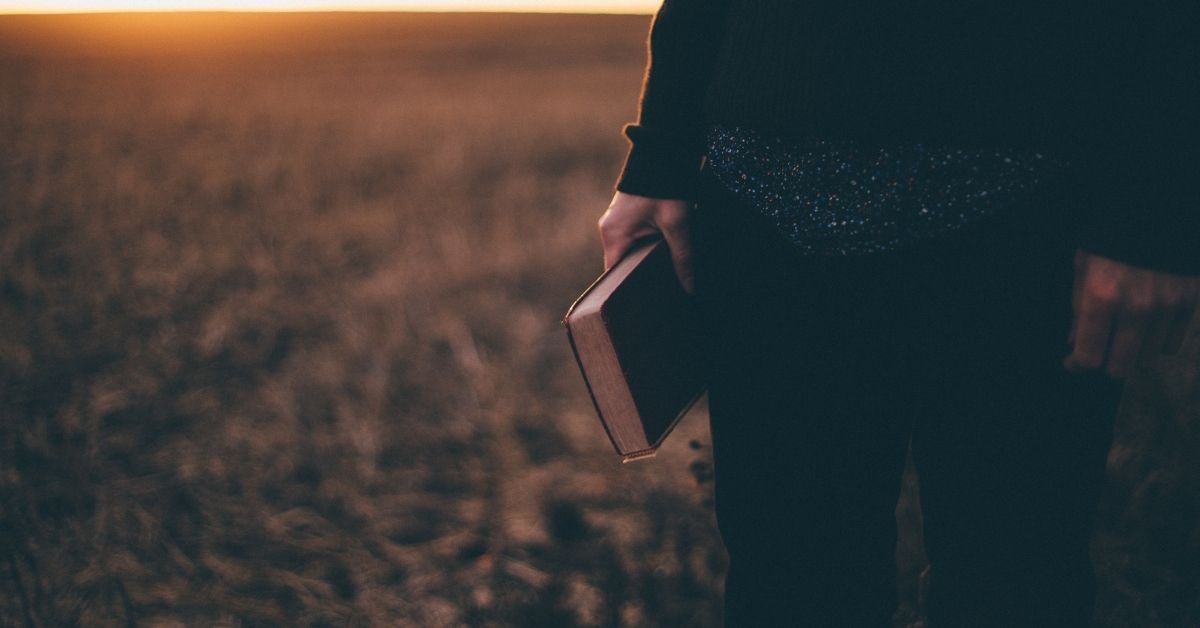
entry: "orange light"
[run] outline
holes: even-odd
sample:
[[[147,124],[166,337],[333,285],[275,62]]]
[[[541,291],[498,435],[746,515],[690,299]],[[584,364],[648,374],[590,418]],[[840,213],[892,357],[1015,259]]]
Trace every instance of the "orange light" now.
[[[0,0],[0,13],[47,13],[216,10],[221,11],[324,11],[331,10],[354,11],[496,11],[543,12],[634,13],[652,13],[662,0],[383,0],[80,0]]]

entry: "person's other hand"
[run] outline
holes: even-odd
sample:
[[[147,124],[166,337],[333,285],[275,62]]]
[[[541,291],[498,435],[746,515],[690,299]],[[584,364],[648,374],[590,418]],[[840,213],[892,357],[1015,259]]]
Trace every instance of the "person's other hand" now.
[[[1074,373],[1103,368],[1110,377],[1120,378],[1128,375],[1144,346],[1149,345],[1167,353],[1176,353],[1182,344],[1200,296],[1200,276],[1186,276],[1154,271],[1125,264],[1077,249],[1075,257],[1075,270],[1073,307],[1074,317],[1068,340],[1073,349],[1063,360],[1063,366]]]
[[[605,270],[609,269],[627,252],[637,238],[661,232],[670,250],[675,270],[681,284],[688,293],[693,293],[693,281],[690,213],[691,201],[653,198],[617,192],[598,223],[603,249]]]

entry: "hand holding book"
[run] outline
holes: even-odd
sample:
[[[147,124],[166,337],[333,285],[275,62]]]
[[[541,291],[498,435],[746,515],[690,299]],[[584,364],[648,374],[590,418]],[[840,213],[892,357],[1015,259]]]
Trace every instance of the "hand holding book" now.
[[[653,455],[665,437],[707,387],[700,315],[691,296],[682,290],[667,243],[656,234],[635,241],[627,254],[603,273],[573,304],[563,320],[575,356],[601,420],[613,444],[625,462]]]
[[[692,250],[689,214],[692,202],[676,199],[662,199],[617,192],[609,206],[598,222],[604,251],[605,269],[609,269],[623,257],[636,240],[659,233],[666,240],[677,276],[686,293],[693,293]]]

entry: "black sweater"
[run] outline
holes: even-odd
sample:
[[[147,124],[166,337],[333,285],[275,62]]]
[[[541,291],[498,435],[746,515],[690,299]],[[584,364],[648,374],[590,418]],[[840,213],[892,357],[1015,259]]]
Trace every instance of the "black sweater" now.
[[[1037,147],[1063,155],[1076,164],[1071,184],[1078,184],[1075,207],[1058,208],[1076,227],[1080,246],[1097,254],[1140,266],[1181,273],[1200,273],[1200,34],[1200,3],[1195,0],[1139,1],[1089,0],[666,0],[654,18],[649,37],[649,59],[636,123],[624,129],[632,145],[616,189],[650,197],[689,199],[693,197],[708,124],[744,125],[785,137],[859,140],[866,142],[918,141],[969,147]]]

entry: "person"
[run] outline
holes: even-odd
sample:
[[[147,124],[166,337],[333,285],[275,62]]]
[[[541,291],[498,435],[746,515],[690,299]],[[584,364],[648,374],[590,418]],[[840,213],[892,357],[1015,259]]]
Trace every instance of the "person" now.
[[[894,511],[908,447],[918,471],[929,572],[927,614],[931,626],[1083,626],[1091,619],[1096,586],[1087,547],[1122,385],[1143,352],[1178,351],[1200,294],[1200,162],[1197,152],[1199,5],[1029,0],[889,3],[848,0],[664,0],[652,22],[637,121],[624,127],[631,145],[611,203],[598,221],[606,266],[611,266],[641,236],[660,232],[669,245],[680,282],[692,293],[708,327],[709,395],[718,525],[730,559],[725,585],[725,621],[728,626],[889,626],[896,605]]]

